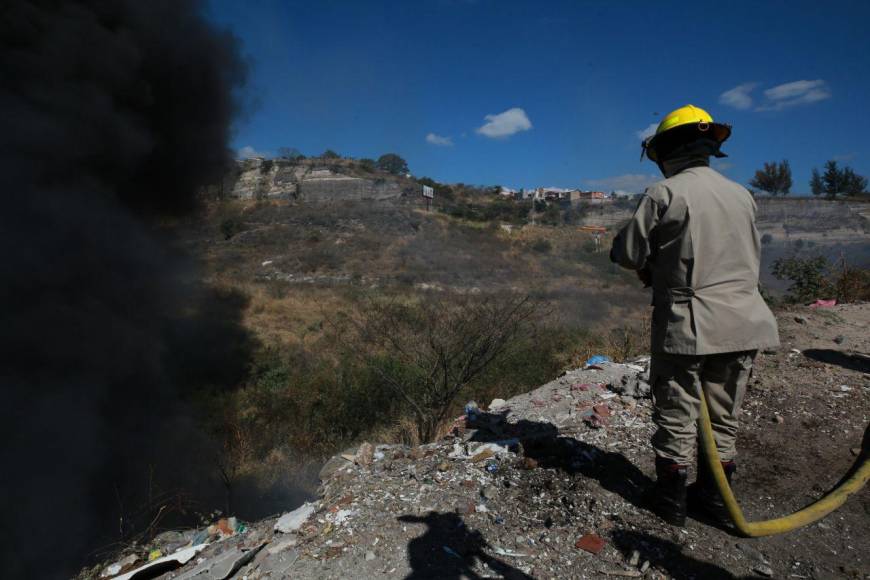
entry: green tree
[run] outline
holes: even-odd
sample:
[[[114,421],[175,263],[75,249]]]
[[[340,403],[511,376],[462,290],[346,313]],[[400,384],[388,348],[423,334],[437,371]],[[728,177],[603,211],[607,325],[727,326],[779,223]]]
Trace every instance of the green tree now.
[[[749,184],[753,189],[767,192],[773,195],[788,195],[793,184],[790,166],[786,159],[779,163],[773,162],[765,162],[763,169],[757,170]]]
[[[330,149],[328,149],[322,153],[320,157],[323,159],[339,159],[340,155],[336,152]]]
[[[830,265],[827,259],[823,256],[818,256],[806,258],[800,258],[795,256],[776,259],[772,266],[772,274],[779,280],[790,280],[792,283],[788,289],[788,300],[792,302],[807,303],[817,299],[829,297],[833,290],[827,276]]]
[[[829,160],[825,165],[825,170],[822,177],[825,189],[825,192],[829,198],[833,198],[839,193],[843,192],[844,181],[843,178],[843,172],[839,169],[836,160]]]
[[[818,169],[813,168],[811,177],[810,184],[811,191],[813,195],[820,195],[825,193],[825,188],[824,183]]]
[[[361,168],[365,171],[370,172],[374,172],[376,168],[376,163],[373,159],[367,158],[363,158],[358,161]]]
[[[818,171],[814,168],[810,184],[812,191],[815,195],[825,194],[830,200],[841,194],[855,195],[867,192],[868,180],[864,177],[856,174],[851,167],[846,166],[841,169],[835,160],[828,160],[825,165],[823,174],[819,175]]]
[[[403,158],[396,154],[392,153],[388,153],[379,157],[377,161],[377,167],[382,170],[395,175],[404,174],[409,172],[409,168],[407,163]]]
[[[867,191],[868,179],[855,173],[850,167],[846,167],[843,171],[844,193],[851,195],[855,195],[864,193]]]

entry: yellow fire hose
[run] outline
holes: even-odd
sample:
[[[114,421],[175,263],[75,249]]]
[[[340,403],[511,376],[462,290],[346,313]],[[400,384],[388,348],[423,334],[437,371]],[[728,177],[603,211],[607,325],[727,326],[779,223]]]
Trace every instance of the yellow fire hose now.
[[[870,460],[867,449],[863,450],[855,465],[853,474],[825,496],[814,503],[790,515],[770,520],[754,522],[747,522],[739,505],[729,485],[720,461],[712,429],[705,392],[701,395],[700,435],[707,462],[729,514],[738,531],[748,537],[759,537],[784,533],[817,521],[843,505],[850,495],[860,490],[870,478]]]

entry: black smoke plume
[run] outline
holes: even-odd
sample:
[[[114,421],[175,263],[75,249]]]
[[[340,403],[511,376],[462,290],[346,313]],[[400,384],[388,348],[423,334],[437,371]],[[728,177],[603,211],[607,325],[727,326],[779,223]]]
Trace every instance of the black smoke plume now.
[[[195,389],[223,389],[240,379],[251,345],[239,322],[243,301],[200,284],[192,262],[175,249],[166,222],[181,219],[196,206],[198,187],[218,181],[229,163],[228,136],[246,71],[235,39],[203,18],[204,4],[195,0],[11,1],[4,2],[0,22],[0,351],[0,567],[7,578],[69,577],[99,542],[123,538],[137,523],[137,510],[150,498],[205,486],[209,446],[186,409]]]

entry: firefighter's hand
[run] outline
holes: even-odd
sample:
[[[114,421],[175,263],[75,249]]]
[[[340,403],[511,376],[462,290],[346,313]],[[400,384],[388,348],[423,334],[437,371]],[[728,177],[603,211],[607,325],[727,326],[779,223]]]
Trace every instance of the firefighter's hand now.
[[[652,282],[651,277],[651,273],[649,269],[644,268],[636,271],[638,279],[642,282],[645,288],[650,287]]]

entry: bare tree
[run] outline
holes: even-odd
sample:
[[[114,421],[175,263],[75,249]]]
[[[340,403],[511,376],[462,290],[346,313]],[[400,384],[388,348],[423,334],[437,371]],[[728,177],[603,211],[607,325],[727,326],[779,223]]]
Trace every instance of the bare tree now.
[[[448,300],[429,296],[417,304],[396,299],[386,300],[369,299],[357,312],[345,316],[335,325],[339,337],[356,355],[366,360],[372,370],[408,407],[414,419],[420,440],[429,441],[434,438],[440,425],[445,421],[458,395],[492,363],[508,355],[520,340],[532,331],[535,322],[542,313],[542,307],[527,296],[508,295],[496,297],[452,297]]]

